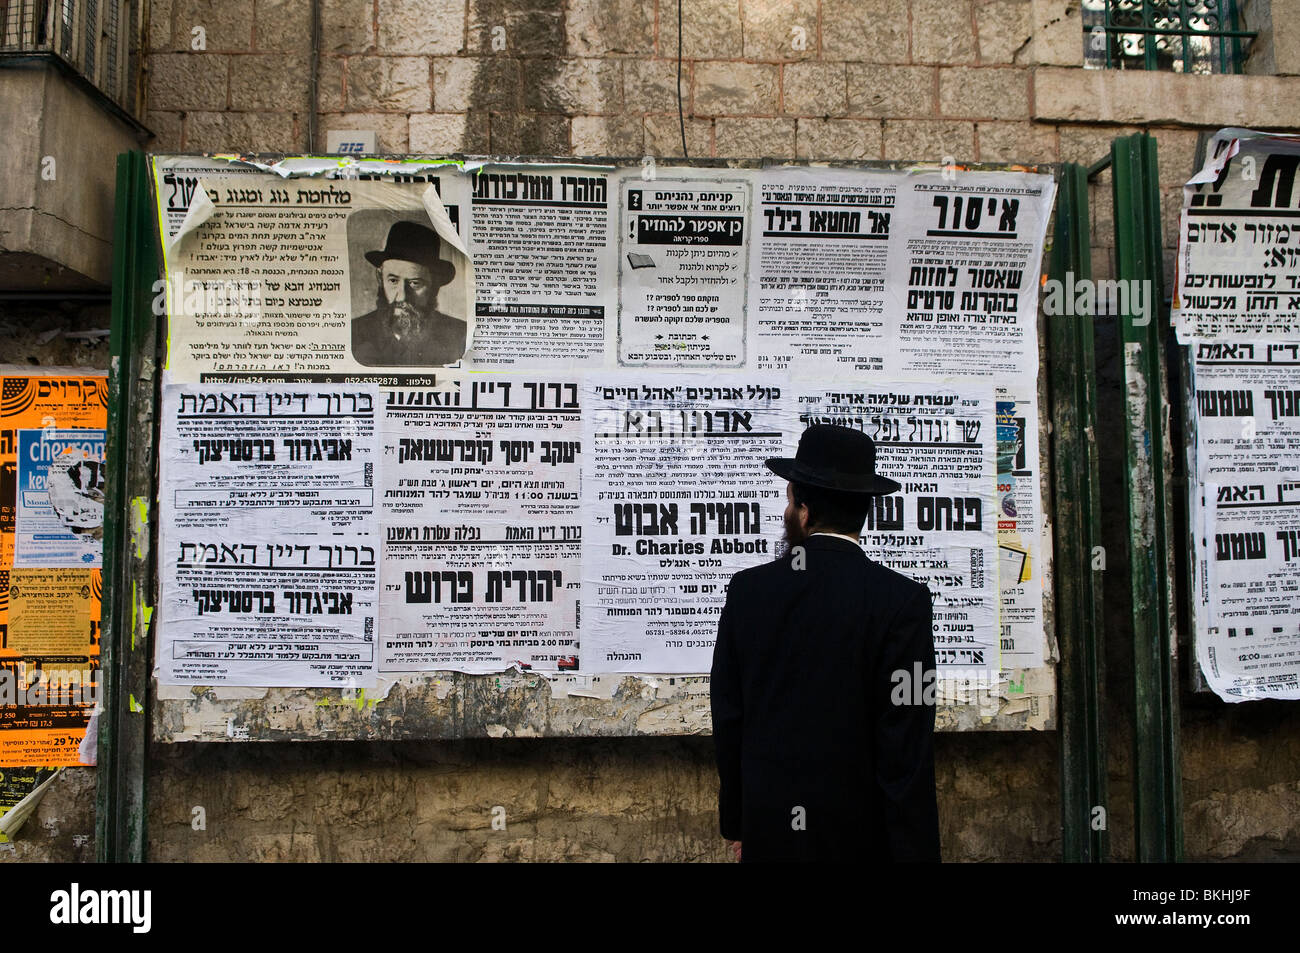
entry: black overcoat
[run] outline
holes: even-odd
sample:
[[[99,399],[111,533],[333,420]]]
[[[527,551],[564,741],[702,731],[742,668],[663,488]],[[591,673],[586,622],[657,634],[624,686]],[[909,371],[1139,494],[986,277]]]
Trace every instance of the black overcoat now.
[[[804,542],[803,569],[795,568],[793,551],[779,560],[744,570],[732,577],[720,621],[711,675],[713,730],[720,781],[719,808],[722,837],[742,841],[742,860],[939,861],[939,842],[933,754],[934,704],[917,682],[935,669],[931,600],[928,588],[870,560],[857,544],[835,536],[813,535]]]

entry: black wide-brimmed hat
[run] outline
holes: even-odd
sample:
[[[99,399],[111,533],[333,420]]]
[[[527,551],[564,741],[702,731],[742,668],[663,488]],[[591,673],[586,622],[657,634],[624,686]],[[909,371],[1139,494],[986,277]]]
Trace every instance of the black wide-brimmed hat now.
[[[901,483],[875,474],[876,449],[874,441],[860,430],[830,424],[816,424],[807,428],[801,436],[795,458],[769,458],[765,463],[772,472],[789,481],[837,491],[866,494],[891,494],[901,489]]]
[[[435,231],[416,222],[402,220],[393,224],[388,233],[385,248],[365,252],[365,258],[378,269],[386,260],[395,259],[413,262],[428,268],[435,284],[440,285],[451,281],[455,273],[454,265],[440,257],[440,239]]]

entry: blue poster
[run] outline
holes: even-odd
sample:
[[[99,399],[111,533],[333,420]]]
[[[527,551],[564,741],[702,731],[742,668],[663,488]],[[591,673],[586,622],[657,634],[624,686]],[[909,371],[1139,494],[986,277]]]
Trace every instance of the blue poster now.
[[[101,429],[64,429],[19,430],[18,485],[16,504],[14,566],[29,568],[97,568],[101,566],[105,472],[104,463],[105,431]]]

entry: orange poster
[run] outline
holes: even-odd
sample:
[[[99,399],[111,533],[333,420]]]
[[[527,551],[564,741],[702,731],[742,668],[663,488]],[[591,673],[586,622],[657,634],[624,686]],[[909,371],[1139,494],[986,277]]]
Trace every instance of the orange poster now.
[[[102,571],[96,568],[33,565],[33,558],[15,568],[15,541],[24,531],[21,514],[43,503],[42,518],[58,527],[60,514],[66,511],[61,498],[52,500],[45,480],[59,465],[45,460],[28,487],[20,475],[29,470],[19,458],[20,446],[40,447],[39,434],[82,430],[96,432],[100,440],[107,423],[107,379],[93,372],[73,375],[7,374],[0,376],[0,766],[59,766],[80,764],[78,751],[98,688]],[[75,509],[75,518],[63,522],[82,544],[102,537],[102,517],[98,528],[90,526],[96,507],[103,513],[102,462],[82,457],[75,461],[76,472],[59,486]],[[37,540],[51,537],[39,527],[28,535]]]

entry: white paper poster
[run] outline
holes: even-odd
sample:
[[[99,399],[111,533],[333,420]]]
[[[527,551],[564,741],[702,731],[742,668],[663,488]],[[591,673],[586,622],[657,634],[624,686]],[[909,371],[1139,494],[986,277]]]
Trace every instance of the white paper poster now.
[[[492,375],[456,380],[450,390],[388,389],[383,423],[384,539],[380,670],[498,672],[511,666],[542,671],[573,669],[578,665],[577,597],[580,586],[581,537],[578,513],[582,443],[578,378],[574,376]]]
[[[1296,171],[1300,164],[1300,138],[1260,134],[1245,130],[1222,130],[1208,142],[1206,164],[1186,185],[1181,216],[1172,313],[1180,342],[1250,341],[1265,337],[1294,340],[1300,332],[1300,232],[1296,220]]]
[[[891,326],[886,371],[904,378],[982,377],[1004,386],[1020,385],[1029,394],[1038,369],[1037,325],[1039,280],[1043,241],[1056,189],[1051,176],[1020,173],[956,173],[909,174],[900,188],[898,204],[898,256],[892,260],[888,286],[888,313],[897,319]]]
[[[988,377],[1004,384],[1036,378],[1038,279],[1044,235],[1056,188],[1050,176],[1024,173],[917,173],[905,175],[869,171],[774,168],[761,172],[752,221],[756,247],[750,290],[759,369],[788,370],[797,377],[833,378],[875,372],[897,379]]]
[[[454,380],[449,390],[394,388],[385,390],[383,424],[383,517],[386,522],[414,520],[436,522],[446,517],[490,516],[520,523],[556,524],[573,521],[578,508],[581,447],[580,385],[578,376],[496,375]]]
[[[583,670],[671,673],[708,673],[728,581],[739,570],[774,559],[783,528],[784,487],[765,466],[766,458],[788,456],[793,422],[787,382],[772,375],[622,374],[593,375],[586,384],[584,398],[582,533],[583,539],[582,634]]]
[[[696,170],[688,175],[667,169],[650,181],[628,177],[621,180],[622,214],[619,238],[619,286],[618,357],[619,365],[671,368],[743,366],[746,359],[746,288],[749,240],[746,234],[751,185],[743,173]]]
[[[897,201],[902,176],[844,170],[778,168],[766,170],[759,177],[751,227],[754,245],[749,291],[756,369],[829,377],[883,370],[889,334],[897,315],[887,314],[886,286],[888,279],[891,236],[898,233]]]
[[[171,168],[162,221],[172,231],[164,246],[167,275],[157,300],[165,301],[169,324],[167,369],[175,381],[263,380],[339,382],[362,379],[389,384],[432,384],[438,369],[457,364],[474,337],[475,270],[461,231],[469,196],[469,181],[456,170],[423,176],[424,181],[285,179],[270,173],[195,175]],[[184,219],[177,227],[171,202],[188,199]]]
[[[477,270],[479,285],[475,345],[466,357],[467,366],[480,370],[600,367],[605,363],[615,304],[612,258],[614,242],[611,232],[615,204],[608,172],[592,167],[519,167],[494,165],[472,174],[472,230],[470,247]]]
[[[1300,492],[1300,233],[1294,226],[1295,173],[1300,164],[1300,139],[1226,128],[1209,140],[1205,165],[1187,182],[1181,216],[1172,315],[1180,342],[1191,346],[1195,441],[1190,513],[1196,552],[1193,576],[1197,659],[1210,688],[1228,702],[1260,697],[1300,698],[1300,575],[1297,571]]]
[[[452,524],[388,526],[384,549],[382,577],[384,599],[380,667],[385,672],[453,670],[480,673],[499,672],[512,666],[543,671],[578,669],[577,599],[580,587],[581,533],[578,524],[518,523],[474,518]]]
[[[1300,699],[1300,585],[1297,581],[1297,567],[1300,563],[1300,481],[1268,476],[1252,476],[1222,483],[1204,484],[1204,522],[1197,552],[1205,585],[1198,591],[1197,657],[1210,686],[1227,701],[1261,698]]]
[[[160,494],[161,522],[159,566],[163,579],[157,675],[161,684],[272,686],[374,686],[377,657],[374,635],[378,606],[375,475],[378,452],[378,389],[373,385],[315,385],[300,389],[279,385],[167,385],[163,396]]]
[[[1196,407],[1197,475],[1202,481],[1228,477],[1240,473],[1275,473],[1300,472],[1300,343],[1260,340],[1252,342],[1195,342],[1193,354]]]

